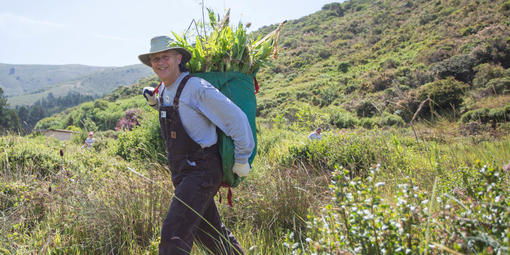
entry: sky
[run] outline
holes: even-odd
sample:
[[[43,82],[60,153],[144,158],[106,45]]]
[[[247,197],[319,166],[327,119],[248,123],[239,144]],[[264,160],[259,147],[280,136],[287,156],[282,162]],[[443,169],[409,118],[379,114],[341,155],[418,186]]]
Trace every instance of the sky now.
[[[161,35],[170,35],[171,30],[180,34],[186,30],[193,20],[202,20],[202,0],[0,0],[0,63],[9,64],[43,64],[47,65],[78,64],[97,66],[122,66],[140,63],[137,56],[149,51],[150,38]],[[231,25],[239,22],[252,24],[248,32],[254,31],[262,26],[280,23],[285,20],[293,20],[319,11],[325,4],[341,0],[203,0],[205,6],[222,15],[227,9],[231,8]]]

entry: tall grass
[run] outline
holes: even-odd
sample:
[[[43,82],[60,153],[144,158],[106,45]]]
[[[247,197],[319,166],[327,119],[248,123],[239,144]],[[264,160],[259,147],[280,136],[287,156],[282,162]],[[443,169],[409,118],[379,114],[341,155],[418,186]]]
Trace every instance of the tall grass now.
[[[406,213],[397,208],[398,198],[407,194],[421,196],[420,204],[427,198],[449,194],[468,208],[466,201],[482,205],[489,202],[478,196],[459,196],[456,192],[476,191],[477,184],[484,185],[479,171],[484,161],[494,166],[486,169],[497,169],[510,160],[510,135],[491,137],[457,136],[421,126],[418,141],[410,129],[387,129],[325,130],[322,141],[308,141],[308,132],[283,126],[279,128],[259,125],[259,153],[253,165],[253,172],[238,188],[234,189],[234,208],[230,207],[224,202],[218,206],[225,223],[233,232],[245,249],[246,254],[264,254],[319,253],[336,250],[328,247],[342,247],[338,251],[367,254],[371,251],[397,249],[396,243],[402,243],[406,233],[392,232],[394,236],[386,240],[376,237],[379,248],[356,250],[361,237],[341,246],[333,246],[336,237],[325,232],[328,228],[315,224],[316,219],[327,223],[332,234],[342,229],[350,231],[369,229],[374,233],[383,226],[367,222],[346,228],[341,218],[331,218],[344,191],[338,192],[333,187],[341,187],[340,174],[347,170],[345,177],[360,183],[352,187],[373,200],[381,198],[381,206],[378,210],[381,219],[389,220]],[[145,143],[143,150],[130,150],[126,143],[136,134],[149,135],[136,130],[119,140],[105,139],[98,150],[81,150],[79,144],[60,142],[42,137],[0,136],[0,215],[1,221],[0,252],[8,254],[156,254],[161,224],[169,205],[173,191],[167,167],[158,163],[158,156],[144,162],[145,152],[153,153],[155,147]],[[435,253],[444,253],[446,249],[470,253],[468,246],[456,245],[461,238],[441,235],[445,242],[437,243],[438,230],[461,234],[465,227],[453,222],[440,221],[429,215],[431,211],[444,213],[444,205],[436,201],[427,205],[429,213],[423,214],[410,230],[416,238],[411,241],[411,251],[415,242],[436,243]],[[461,214],[463,206],[451,198],[449,203],[457,210],[447,212],[457,217],[470,218]],[[497,245],[482,245],[476,240],[479,249],[496,251]],[[404,183],[411,183],[420,189],[403,191]],[[117,155],[119,147],[127,153],[129,161]],[[497,200],[504,203],[502,212],[508,214],[508,202]],[[206,254],[195,246],[191,254]],[[370,190],[371,185],[381,182],[386,184]],[[501,192],[508,197],[508,188],[502,188]],[[476,236],[492,237],[479,231]],[[142,177],[129,171],[128,167],[137,171]],[[377,175],[370,172],[378,165]],[[223,200],[226,200],[226,191],[222,188]],[[504,246],[500,239],[498,249]],[[347,216],[356,218],[368,215]],[[58,154],[62,148],[64,157]]]

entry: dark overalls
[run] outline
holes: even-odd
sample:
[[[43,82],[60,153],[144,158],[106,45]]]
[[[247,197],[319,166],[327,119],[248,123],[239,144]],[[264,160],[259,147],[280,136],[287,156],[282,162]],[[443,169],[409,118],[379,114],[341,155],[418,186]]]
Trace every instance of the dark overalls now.
[[[175,190],[167,215],[163,223],[159,248],[159,254],[190,254],[194,239],[207,250],[214,254],[243,254],[241,247],[235,238],[223,224],[214,201],[214,197],[221,183],[222,175],[221,159],[216,144],[210,147],[202,149],[187,133],[184,128],[178,111],[180,94],[191,76],[187,75],[180,83],[173,102],[173,106],[163,106],[163,100],[160,96],[159,116],[163,140],[165,139],[168,163],[172,174],[172,180]]]

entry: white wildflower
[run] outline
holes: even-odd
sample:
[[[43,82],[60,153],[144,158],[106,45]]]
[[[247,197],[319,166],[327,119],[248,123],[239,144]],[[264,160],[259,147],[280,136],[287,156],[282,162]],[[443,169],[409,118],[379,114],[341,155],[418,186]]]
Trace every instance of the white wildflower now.
[[[377,187],[379,187],[385,185],[385,182],[379,182],[374,185]]]

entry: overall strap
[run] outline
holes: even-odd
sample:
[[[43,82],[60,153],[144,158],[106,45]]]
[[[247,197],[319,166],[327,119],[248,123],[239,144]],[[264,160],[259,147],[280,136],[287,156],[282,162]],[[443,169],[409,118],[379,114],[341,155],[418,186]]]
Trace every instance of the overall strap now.
[[[190,75],[186,75],[182,80],[180,83],[175,95],[174,99],[173,104],[174,109],[177,109],[179,104],[179,99],[183,89],[187,82],[192,76]]]

